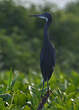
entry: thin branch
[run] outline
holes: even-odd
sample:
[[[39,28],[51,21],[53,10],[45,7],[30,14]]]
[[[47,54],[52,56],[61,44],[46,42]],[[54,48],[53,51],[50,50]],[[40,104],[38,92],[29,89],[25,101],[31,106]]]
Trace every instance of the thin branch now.
[[[44,105],[47,101],[48,97],[52,94],[52,91],[50,90],[48,90],[44,96],[42,98],[39,105],[38,106],[37,110],[42,110],[44,106]]]

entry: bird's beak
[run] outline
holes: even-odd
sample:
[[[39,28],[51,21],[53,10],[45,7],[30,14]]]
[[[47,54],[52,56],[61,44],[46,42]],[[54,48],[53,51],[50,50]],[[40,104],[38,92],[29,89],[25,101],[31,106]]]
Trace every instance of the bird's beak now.
[[[37,17],[43,19],[45,19],[44,15],[40,14],[42,15],[38,14],[36,15],[30,15],[33,17]]]
[[[46,17],[42,14],[38,15],[40,14],[36,15],[30,15],[33,17],[42,18],[40,19],[45,19],[46,21],[47,22],[48,22],[48,18]]]

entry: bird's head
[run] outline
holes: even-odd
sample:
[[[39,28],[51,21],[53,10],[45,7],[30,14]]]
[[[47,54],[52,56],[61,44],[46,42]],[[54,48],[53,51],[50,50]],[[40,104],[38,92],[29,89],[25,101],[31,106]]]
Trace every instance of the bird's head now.
[[[34,15],[31,16],[36,17],[46,20],[45,21],[47,22],[45,23],[51,24],[52,20],[52,18],[51,14],[46,12],[46,13]]]

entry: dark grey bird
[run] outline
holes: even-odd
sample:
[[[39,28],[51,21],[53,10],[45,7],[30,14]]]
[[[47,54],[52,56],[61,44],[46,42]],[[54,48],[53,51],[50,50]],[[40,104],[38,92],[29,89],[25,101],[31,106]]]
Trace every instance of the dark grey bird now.
[[[43,90],[44,88],[44,82],[47,81],[47,87],[49,90],[49,87],[48,82],[51,77],[52,73],[53,73],[56,61],[56,51],[54,45],[52,45],[49,39],[48,34],[48,29],[50,25],[52,22],[52,17],[50,13],[43,13],[45,14],[32,15],[33,17],[37,17],[45,20],[44,32],[43,45],[40,56],[40,65],[43,78]]]

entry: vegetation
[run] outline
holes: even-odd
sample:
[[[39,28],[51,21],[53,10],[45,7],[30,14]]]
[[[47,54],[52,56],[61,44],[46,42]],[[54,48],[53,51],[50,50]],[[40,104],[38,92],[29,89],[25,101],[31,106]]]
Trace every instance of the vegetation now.
[[[25,74],[19,73],[16,70],[14,73],[10,70],[11,71],[6,72],[6,74],[2,72],[0,75],[0,110],[37,110],[37,108],[40,102],[41,98],[40,99],[41,95],[42,85],[40,73],[38,76],[35,72],[28,73],[30,74],[27,77]],[[54,73],[50,81],[50,87],[52,91],[52,93],[49,98],[46,104],[45,105],[43,110],[79,110],[79,74],[73,71],[73,72],[68,75],[70,76],[63,74],[65,73],[59,72],[61,73]],[[45,87],[46,89],[46,84]],[[41,85],[40,83],[41,81]]]
[[[79,26],[79,16],[78,12],[79,6],[79,2],[67,5],[67,7],[63,10],[58,10],[54,13],[51,11],[52,7],[52,6],[47,5],[41,9],[37,10],[34,5],[29,8],[25,8],[22,6],[17,6],[14,2],[5,0],[4,1],[0,1],[0,69],[3,70],[9,69],[12,68],[15,70],[18,70],[23,72],[27,72],[30,70],[28,69],[33,69],[35,71],[40,71],[39,67],[39,59],[41,46],[43,38],[43,28],[44,22],[43,24],[41,20],[34,19],[29,17],[30,14],[41,13],[48,11],[51,12],[51,13],[53,17],[53,22],[50,29],[50,39],[55,45],[57,52],[57,62],[56,64],[60,67],[62,71],[68,71],[66,72],[72,71],[72,69],[78,72],[79,72],[79,68],[78,70],[79,64],[78,59],[79,59],[78,55],[79,51],[78,47],[79,41],[79,36],[78,38],[79,32],[78,30]]]
[[[79,55],[78,57],[79,51],[79,19],[79,2],[73,3],[68,4],[65,8],[64,10],[59,10],[57,9],[53,14],[53,7],[56,8],[54,5],[47,4],[43,7],[38,7],[38,9],[33,5],[29,8],[24,8],[24,7],[20,5],[16,5],[13,1],[14,0],[1,0],[0,3],[0,110],[36,110],[40,102],[40,99],[42,87],[42,77],[41,75],[39,62],[40,52],[41,47],[43,38],[43,31],[44,21],[39,20],[32,18],[29,17],[30,14],[41,13],[45,12],[47,11],[51,13],[53,17],[53,21],[49,31],[50,31],[50,38],[51,42],[55,44],[56,50],[56,58],[57,58],[55,70],[49,82],[50,84],[50,88],[52,91],[52,93],[44,107],[43,110],[79,110],[79,73],[78,75],[79,69]],[[45,93],[46,91],[46,84],[45,86]]]

